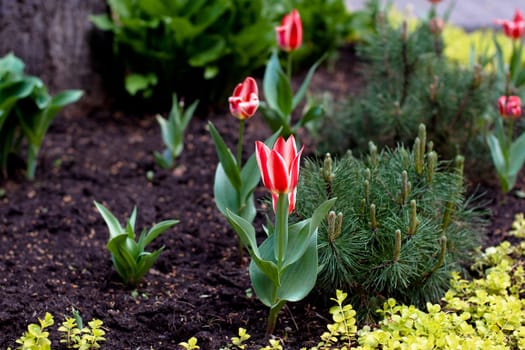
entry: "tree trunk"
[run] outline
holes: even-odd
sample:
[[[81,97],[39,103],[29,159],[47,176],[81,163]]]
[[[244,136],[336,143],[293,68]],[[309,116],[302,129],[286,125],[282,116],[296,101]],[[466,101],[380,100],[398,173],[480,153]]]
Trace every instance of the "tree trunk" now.
[[[0,57],[12,52],[26,63],[26,73],[41,78],[49,89],[50,93],[54,94],[62,90],[74,88],[84,90],[85,94],[82,100],[82,105],[94,105],[99,104],[104,95],[100,76],[94,72],[94,57],[91,48],[94,36],[102,36],[94,27],[89,20],[89,15],[101,13],[106,11],[106,0],[0,0]]]

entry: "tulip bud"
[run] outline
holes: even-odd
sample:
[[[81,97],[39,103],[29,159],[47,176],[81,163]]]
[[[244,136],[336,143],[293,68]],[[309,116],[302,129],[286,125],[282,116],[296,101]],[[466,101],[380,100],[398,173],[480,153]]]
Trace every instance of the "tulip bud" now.
[[[233,95],[229,99],[229,104],[232,115],[239,119],[244,120],[249,118],[254,115],[259,105],[258,88],[255,80],[251,77],[247,77],[243,82],[238,84],[234,90]]]
[[[281,22],[281,26],[276,27],[277,39],[279,47],[285,51],[289,52],[297,50],[302,45],[302,41],[303,31],[301,19],[299,13],[295,8],[290,13],[284,16]]]
[[[500,115],[504,118],[511,118],[518,119],[521,115],[521,100],[519,96],[501,96],[498,100],[498,104]]]
[[[516,10],[515,15],[512,21],[506,20],[496,20],[495,23],[499,25],[502,25],[504,33],[506,36],[512,39],[520,39],[525,33],[525,21],[522,14],[520,10]]]

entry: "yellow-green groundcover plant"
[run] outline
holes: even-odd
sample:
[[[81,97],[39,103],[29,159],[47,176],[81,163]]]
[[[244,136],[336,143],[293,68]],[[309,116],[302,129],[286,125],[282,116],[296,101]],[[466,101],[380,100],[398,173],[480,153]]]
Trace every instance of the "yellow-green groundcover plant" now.
[[[412,306],[400,305],[393,299],[389,299],[379,311],[384,318],[375,326],[365,326],[359,329],[356,325],[355,312],[350,304],[344,304],[347,294],[338,290],[333,300],[337,304],[330,309],[333,321],[321,336],[318,345],[310,348],[304,347],[300,350],[365,350],[380,349],[384,350],[397,349],[451,349],[474,350],[525,349],[525,301],[523,297],[525,290],[525,241],[513,245],[506,240],[496,247],[490,247],[481,252],[472,268],[478,271],[480,278],[466,281],[456,273],[452,275],[451,287],[444,297],[441,304],[428,303],[425,311]],[[241,327],[238,337],[231,337],[231,344],[226,345],[223,349],[253,349],[249,343],[249,334]],[[517,214],[510,235],[520,239],[525,239],[525,218],[523,214]],[[280,338],[270,339],[268,346],[258,348],[262,350],[277,350],[286,348],[290,344],[285,344]],[[189,342],[180,343],[183,349],[199,349],[198,340],[192,336]]]

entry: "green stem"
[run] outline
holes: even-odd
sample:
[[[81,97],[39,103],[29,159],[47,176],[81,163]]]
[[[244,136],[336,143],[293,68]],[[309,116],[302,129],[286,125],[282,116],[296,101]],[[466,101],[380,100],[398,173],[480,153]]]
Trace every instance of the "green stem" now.
[[[240,174],[241,168],[242,152],[243,136],[245,121],[246,120],[240,120],[239,129],[239,133],[237,149],[237,166]]]
[[[239,174],[241,173],[242,167],[241,165],[242,157],[243,135],[244,131],[245,120],[241,119],[239,126],[239,134],[237,148],[237,166]],[[241,197],[242,185],[242,176],[241,179],[241,188],[236,188],[237,196],[237,214],[242,216],[242,211],[245,206]],[[240,263],[242,266],[243,254],[243,244],[241,240],[237,234],[237,241]]]
[[[274,333],[278,315],[280,311],[285,304],[286,302],[285,300],[281,300],[275,304],[270,308],[270,310],[267,323],[267,328],[266,335],[268,336]]]
[[[287,62],[286,73],[289,80],[290,81],[291,81],[292,73],[292,52],[289,52],[287,56]]]
[[[275,240],[277,244],[274,244],[274,254],[277,261],[278,271],[280,271],[283,262],[285,257],[285,253],[287,248],[288,238],[288,210],[289,206],[287,193],[280,193],[276,208],[275,225]]]

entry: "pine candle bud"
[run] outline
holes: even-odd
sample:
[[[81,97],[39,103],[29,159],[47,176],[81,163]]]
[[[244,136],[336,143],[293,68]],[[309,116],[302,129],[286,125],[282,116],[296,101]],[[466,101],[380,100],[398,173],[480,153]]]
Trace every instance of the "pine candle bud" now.
[[[375,204],[371,204],[370,207],[370,226],[373,231],[375,231],[378,227],[379,226],[376,218],[376,208]]]
[[[428,184],[431,184],[433,180],[434,175],[437,165],[437,153],[434,151],[430,151],[427,156],[428,161],[427,176],[427,180]]]
[[[330,153],[326,153],[321,171],[322,176],[326,182],[330,184],[331,183],[333,179],[332,166],[332,159]]]
[[[350,295],[355,295],[356,301],[363,314],[381,304],[381,297],[390,298],[413,305],[423,305],[427,302],[438,302],[449,287],[451,271],[460,271],[464,263],[469,261],[475,248],[479,246],[482,220],[479,212],[466,207],[463,191],[458,191],[458,170],[437,166],[437,155],[430,145],[426,155],[420,139],[430,144],[423,128],[413,148],[398,147],[378,154],[375,165],[371,165],[370,155],[360,158],[333,160],[332,196],[337,198],[337,210],[330,215],[329,222],[319,228],[318,242],[319,260],[318,287],[325,292],[342,287]],[[300,192],[297,219],[311,215],[310,208],[326,197],[324,180],[318,170],[323,167],[322,159],[301,171]],[[446,249],[441,236],[447,236],[447,244],[455,249]],[[418,163],[424,164],[422,172],[418,174],[416,167]],[[347,224],[343,227],[341,223],[343,215]],[[428,177],[432,178],[433,186],[429,186]]]
[[[392,259],[394,263],[397,263],[399,259],[400,255],[401,245],[401,232],[398,228],[395,232],[395,245],[394,249],[393,258]]]
[[[408,235],[413,236],[416,232],[417,228],[419,224],[419,222],[417,218],[417,207],[416,202],[415,200],[411,200],[410,205],[410,213],[409,224]]]
[[[377,146],[371,141],[370,140],[369,144],[370,160],[372,166],[373,164],[374,168],[377,164]]]
[[[408,180],[408,174],[406,170],[403,170],[401,174],[401,185],[400,204],[404,205],[408,199],[410,192],[411,188],[411,184]]]
[[[424,160],[423,162],[424,156],[421,152],[421,141],[419,137],[417,137],[414,142],[413,150],[414,152],[414,165],[417,175],[421,175],[423,171]]]
[[[427,137],[426,128],[424,124],[420,124],[419,126],[419,130],[418,137],[420,141],[420,148],[421,146],[420,153],[420,160],[422,164],[424,161],[424,156],[426,152],[426,149],[425,149],[427,141]],[[423,164],[420,165],[423,166]]]

